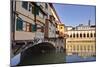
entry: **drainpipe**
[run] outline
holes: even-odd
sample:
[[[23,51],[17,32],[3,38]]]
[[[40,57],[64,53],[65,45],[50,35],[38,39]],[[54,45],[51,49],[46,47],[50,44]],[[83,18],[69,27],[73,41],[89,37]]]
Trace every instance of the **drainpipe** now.
[[[11,20],[12,28],[11,26],[12,36],[13,34],[12,39],[13,43],[15,40],[15,22],[16,18],[15,20],[16,16],[15,18],[16,6],[16,1],[15,0],[11,0],[11,8],[12,6],[11,13],[11,18],[12,22]]]
[[[10,29],[11,33],[11,57],[13,57],[14,56],[13,51],[14,50],[12,50],[14,46],[15,36],[15,14],[16,8],[16,4],[15,0],[11,0],[10,2],[11,6],[10,4],[11,13],[10,11],[11,17],[10,16],[11,24],[11,28],[10,26],[11,31]]]
[[[36,12],[34,12],[34,20],[36,26]],[[36,5],[37,4],[34,4],[35,6],[34,11],[36,11],[37,6]],[[37,28],[35,32],[35,37],[33,38],[37,38],[36,37]]]
[[[16,16],[15,18],[16,5],[16,1],[15,0],[11,0],[10,4],[11,2],[10,8],[11,6],[11,38],[12,46],[14,46],[14,43],[13,43],[15,40],[15,22],[16,18],[15,20]]]

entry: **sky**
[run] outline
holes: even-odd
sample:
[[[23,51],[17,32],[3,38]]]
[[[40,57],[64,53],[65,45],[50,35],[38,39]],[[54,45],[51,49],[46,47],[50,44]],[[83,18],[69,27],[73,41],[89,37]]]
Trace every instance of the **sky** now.
[[[95,8],[96,10],[95,6],[85,5],[79,5],[65,4],[60,4],[54,3],[56,4],[53,4],[56,11],[62,23],[63,23],[67,26],[76,26],[80,24],[82,24],[87,25],[89,20],[91,20],[91,23],[92,25],[95,24]]]

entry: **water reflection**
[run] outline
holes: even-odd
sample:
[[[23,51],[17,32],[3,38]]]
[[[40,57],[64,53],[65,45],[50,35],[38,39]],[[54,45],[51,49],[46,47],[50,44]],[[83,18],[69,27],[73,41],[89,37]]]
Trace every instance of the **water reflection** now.
[[[36,65],[49,64],[53,64],[57,63],[55,64],[60,63],[67,63],[78,62],[82,62],[86,61],[84,62],[91,61],[96,61],[96,57],[82,57],[74,55],[73,56],[69,55],[71,56],[66,56],[66,54],[64,53],[42,53],[44,54],[40,54],[34,55],[34,54],[29,57],[27,57],[20,61],[20,62],[19,66],[28,65]]]
[[[11,66],[15,66],[19,64],[20,62],[20,58],[21,54],[19,52],[19,54],[12,58],[11,59]]]
[[[66,54],[62,52],[56,53],[54,52],[46,53],[43,51],[42,53],[34,54],[29,55],[23,58],[22,58],[20,54],[15,57],[16,58],[11,59],[11,66],[14,66],[18,64],[18,66],[22,66],[31,65],[38,65],[47,64],[51,64],[64,63],[68,63],[81,62],[94,61],[96,61],[96,57],[95,56],[89,57],[84,57],[75,55],[71,55],[67,56]],[[20,60],[20,64],[19,62]]]
[[[34,54],[29,57],[27,57],[22,60],[21,61],[19,65],[35,65],[48,64],[61,63],[65,63],[66,61],[66,57],[65,53],[44,53],[35,55]]]
[[[66,62],[68,63],[81,62],[87,62],[92,61],[96,61],[96,57],[90,56],[92,57],[85,57],[74,55],[68,55],[70,56],[66,56]]]

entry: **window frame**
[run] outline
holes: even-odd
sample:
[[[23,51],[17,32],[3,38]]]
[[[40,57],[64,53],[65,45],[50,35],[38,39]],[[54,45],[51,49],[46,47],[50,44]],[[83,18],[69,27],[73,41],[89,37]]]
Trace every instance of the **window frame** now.
[[[89,37],[89,33],[87,33],[87,37]]]
[[[22,7],[27,10],[28,10],[28,2],[27,1],[23,1],[22,3]]]
[[[16,20],[16,31],[23,31],[23,20],[22,19],[18,17]],[[20,24],[21,26],[22,27],[19,26]],[[18,21],[19,21],[19,22],[18,23]]]

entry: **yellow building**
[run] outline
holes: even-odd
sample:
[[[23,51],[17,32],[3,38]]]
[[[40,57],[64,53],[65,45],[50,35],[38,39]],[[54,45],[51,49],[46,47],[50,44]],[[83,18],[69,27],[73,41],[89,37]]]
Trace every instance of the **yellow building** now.
[[[76,26],[78,27],[66,26],[66,33],[65,31],[67,39],[66,40],[66,49],[67,55],[72,55],[87,56],[95,56],[96,54],[96,43],[95,36],[96,38],[95,29],[95,25],[84,25],[80,24],[82,25]]]
[[[58,27],[57,25],[59,31],[60,37],[64,37],[65,27],[65,25],[61,23],[58,23]]]

